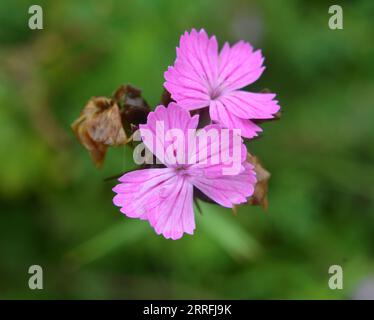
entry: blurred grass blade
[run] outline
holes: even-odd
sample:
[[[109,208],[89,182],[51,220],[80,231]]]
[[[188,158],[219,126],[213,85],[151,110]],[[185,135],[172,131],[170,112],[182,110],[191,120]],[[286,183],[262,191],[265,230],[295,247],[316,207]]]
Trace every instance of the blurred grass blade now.
[[[203,202],[200,202],[203,214],[203,216],[197,216],[199,228],[200,227],[205,230],[207,234],[231,256],[236,259],[253,259],[260,251],[260,246],[256,240],[240,225],[238,220],[230,214],[229,210],[226,210],[215,205],[211,205]]]
[[[129,221],[124,221],[126,222],[116,224],[106,230],[102,233],[96,236],[84,243],[80,245],[68,253],[66,257],[70,263],[77,267],[93,262],[93,261],[101,258],[116,249],[122,246],[126,246],[132,244],[143,237],[148,227],[146,223],[137,222],[136,224]]]

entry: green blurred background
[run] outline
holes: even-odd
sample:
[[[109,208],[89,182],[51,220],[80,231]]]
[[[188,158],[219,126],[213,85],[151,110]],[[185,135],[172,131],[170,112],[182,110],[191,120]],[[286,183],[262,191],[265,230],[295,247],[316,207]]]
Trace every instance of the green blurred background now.
[[[52,299],[59,298],[83,299],[144,298],[332,299],[351,298],[359,287],[374,276],[374,62],[374,2],[370,0],[354,1],[222,1],[218,0],[198,1],[20,1],[2,0],[0,9],[0,298]],[[180,34],[193,27],[205,29],[218,37],[219,42],[245,40],[263,50],[267,69],[259,81],[249,88],[255,92],[267,87],[277,93],[283,112],[282,120],[265,124],[263,137],[250,143],[249,147],[272,173],[269,191],[270,208],[266,213],[260,207],[241,207],[236,217],[228,209],[202,204],[204,215],[197,214],[197,228],[194,236],[186,236],[178,241],[166,240],[156,235],[147,222],[125,218],[112,203],[114,181],[104,182],[104,178],[134,167],[131,153],[122,148],[110,150],[103,170],[96,170],[88,154],[76,141],[69,127],[91,95],[108,96],[122,83],[131,83],[143,89],[144,96],[152,106],[158,103],[162,90],[163,72],[173,61]],[[344,31],[328,29],[328,9],[331,4],[341,4],[344,12]],[[31,4],[41,4],[44,10],[44,30],[28,29],[28,9]],[[44,272],[44,290],[28,289],[28,267],[34,264],[42,265]],[[344,272],[344,290],[330,290],[328,268],[334,264],[342,265]]]

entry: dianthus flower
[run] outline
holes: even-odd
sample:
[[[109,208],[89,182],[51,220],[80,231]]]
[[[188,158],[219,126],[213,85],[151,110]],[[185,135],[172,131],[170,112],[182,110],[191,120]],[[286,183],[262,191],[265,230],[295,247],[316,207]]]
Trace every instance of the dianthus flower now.
[[[264,59],[260,50],[254,51],[249,43],[241,41],[230,47],[227,41],[219,53],[216,36],[209,37],[203,29],[198,32],[193,28],[190,33],[186,32],[181,36],[179,46],[176,50],[176,59],[174,65],[168,68],[164,75],[166,80],[164,86],[170,93],[172,98],[182,107],[189,111],[209,107],[210,118],[214,122],[231,129],[240,129],[242,137],[251,138],[263,130],[251,120],[258,119],[268,119],[273,118],[280,108],[273,93],[256,93],[239,90],[258,80],[265,68],[263,64]]]
[[[163,106],[159,106],[152,112],[148,116],[146,124],[140,126],[140,133],[145,145],[162,163],[164,167],[136,170],[125,174],[119,178],[120,183],[112,189],[116,194],[112,200],[115,205],[121,207],[120,211],[131,218],[147,219],[158,235],[162,234],[165,238],[178,239],[182,237],[184,233],[193,234],[195,227],[193,204],[194,188],[198,189],[213,201],[224,207],[233,207],[234,205],[247,202],[247,198],[253,194],[256,180],[252,165],[246,161],[247,151],[239,136],[239,145],[235,146],[235,139],[231,139],[225,142],[222,140],[223,134],[221,126],[213,124],[202,129],[196,130],[199,119],[199,115],[191,116],[189,112],[174,103],[170,103],[167,108]],[[198,141],[192,149],[185,152],[185,148],[166,138],[171,129],[182,133],[184,141]],[[234,158],[223,159],[221,155],[225,152],[232,154],[236,146],[239,148],[239,171],[232,174],[225,174],[225,169],[231,168]],[[217,130],[218,134],[212,136],[203,143],[199,138],[201,131]],[[182,150],[182,158],[172,158]],[[234,134],[230,130],[230,137],[234,138]],[[163,133],[159,130],[162,123]],[[197,161],[187,161],[192,158]]]

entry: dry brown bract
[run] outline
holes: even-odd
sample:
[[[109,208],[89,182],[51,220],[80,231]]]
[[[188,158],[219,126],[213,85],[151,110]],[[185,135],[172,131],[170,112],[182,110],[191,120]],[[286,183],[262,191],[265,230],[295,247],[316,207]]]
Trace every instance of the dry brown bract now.
[[[271,174],[263,167],[257,157],[248,153],[247,159],[250,163],[254,165],[254,169],[256,173],[257,182],[255,186],[254,194],[248,199],[248,204],[253,205],[260,205],[266,210],[268,207],[268,200],[267,196],[268,188],[268,182],[270,178]]]

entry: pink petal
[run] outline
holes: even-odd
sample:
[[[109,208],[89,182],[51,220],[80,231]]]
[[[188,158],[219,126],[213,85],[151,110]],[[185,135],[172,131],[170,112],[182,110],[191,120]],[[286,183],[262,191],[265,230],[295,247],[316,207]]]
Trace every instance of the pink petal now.
[[[119,180],[122,182],[112,189],[118,194],[113,198],[113,203],[117,206],[121,207],[121,212],[127,216],[133,218],[138,218],[149,221],[151,225],[158,234],[163,234],[165,238],[178,239],[185,233],[193,234],[195,228],[195,224],[193,208],[193,186],[182,176],[176,175],[175,169],[165,168],[159,169],[146,169],[133,171],[124,175]]]
[[[173,144],[173,142],[169,141],[165,135],[169,129],[181,129],[185,137],[185,141],[187,141],[188,133],[188,129],[195,129],[198,124],[199,116],[197,115],[192,117],[188,111],[180,107],[174,103],[170,103],[167,108],[161,105],[156,108],[154,112],[151,112],[148,116],[146,125],[140,125],[140,131],[143,141],[146,146],[160,161],[166,165],[172,163],[166,152],[169,146]]]
[[[186,181],[187,180],[180,176],[176,176],[172,184],[171,184],[163,191],[166,191],[162,197],[160,197],[160,202],[154,202],[153,208],[150,208],[148,218],[151,225],[155,230],[157,234],[161,234],[166,238],[176,240],[182,237],[184,233],[193,234],[195,227],[195,223],[193,207],[193,185]]]
[[[241,136],[248,138],[252,138],[257,136],[257,132],[261,132],[263,130],[251,121],[240,118],[235,115],[229,111],[225,105],[219,100],[214,100],[216,101],[211,101],[210,106],[210,116],[212,120],[219,123],[224,127],[231,129],[241,129]]]
[[[272,93],[254,93],[238,90],[225,94],[219,98],[219,101],[231,112],[236,116],[243,119],[268,119],[273,118],[275,113],[279,111],[280,107],[277,100],[273,100],[276,95]]]
[[[215,36],[209,38],[207,34],[203,29],[197,32],[194,28],[190,33],[186,32],[181,37],[179,46],[177,49],[177,57],[173,67],[169,67],[164,75],[166,80],[164,84],[165,88],[170,92],[173,99],[177,101],[179,105],[190,110],[196,109],[208,106],[210,97],[209,98],[210,89],[215,85],[218,74],[218,44]]]
[[[206,174],[193,176],[191,180],[194,186],[203,192],[207,196],[219,204],[225,207],[233,207],[233,205],[247,202],[247,198],[253,194],[256,181],[255,173],[253,170],[253,166],[245,162],[243,165],[242,172],[235,176],[225,175],[217,176],[215,167],[211,167],[213,174],[209,174],[209,168],[204,169]]]
[[[238,153],[236,161],[240,164],[247,158],[247,150],[239,134],[234,138],[234,132],[217,124],[212,124],[198,130],[195,139],[196,139],[195,150],[190,150],[190,160],[189,173],[194,172],[193,174],[212,174],[212,169],[206,173],[205,173],[203,168],[216,166],[220,176],[222,173],[222,168],[231,166],[232,162],[227,162],[227,159],[222,158],[223,152],[233,158],[234,151]],[[206,139],[200,139],[201,130],[205,132]],[[211,130],[215,130],[215,135],[210,134]],[[194,162],[191,160],[194,155]]]
[[[203,157],[196,163],[191,165],[186,169],[189,181],[206,195],[221,205],[227,207],[246,202],[248,197],[252,195],[256,181],[255,174],[253,170],[253,166],[246,161],[247,155],[247,150],[240,136],[236,136],[230,129],[229,136],[222,129],[219,125],[214,124],[203,128],[207,133],[211,129],[219,130],[219,135],[211,135],[212,139],[209,139],[207,145],[203,144],[197,146],[197,154],[203,153],[207,157]],[[226,159],[222,157],[222,152],[226,152],[231,156]],[[220,155],[218,163],[216,158],[213,162],[213,156]],[[223,169],[234,169],[238,171],[226,171]],[[236,157],[233,157],[234,153],[239,151]]]
[[[165,168],[158,169],[146,169],[133,171],[125,174],[118,180],[122,183],[115,186],[113,190],[116,194],[113,199],[113,202],[116,206],[121,207],[120,211],[129,217],[134,218],[147,219],[147,208],[153,201],[159,197],[159,190],[169,184],[175,176],[175,172],[173,169]]]
[[[209,96],[206,89],[205,85],[197,81],[201,80],[195,80],[186,78],[184,74],[179,73],[177,67],[169,67],[167,71],[164,74],[165,79],[168,80],[164,83],[164,87],[172,94],[172,98],[177,101],[180,106],[189,110],[193,110],[205,107],[209,104]]]
[[[264,69],[263,64],[264,59],[260,50],[254,51],[252,47],[248,42],[240,41],[230,48],[229,44],[226,42],[219,55],[219,67],[218,86],[228,91],[240,89],[256,81],[261,75]]]

